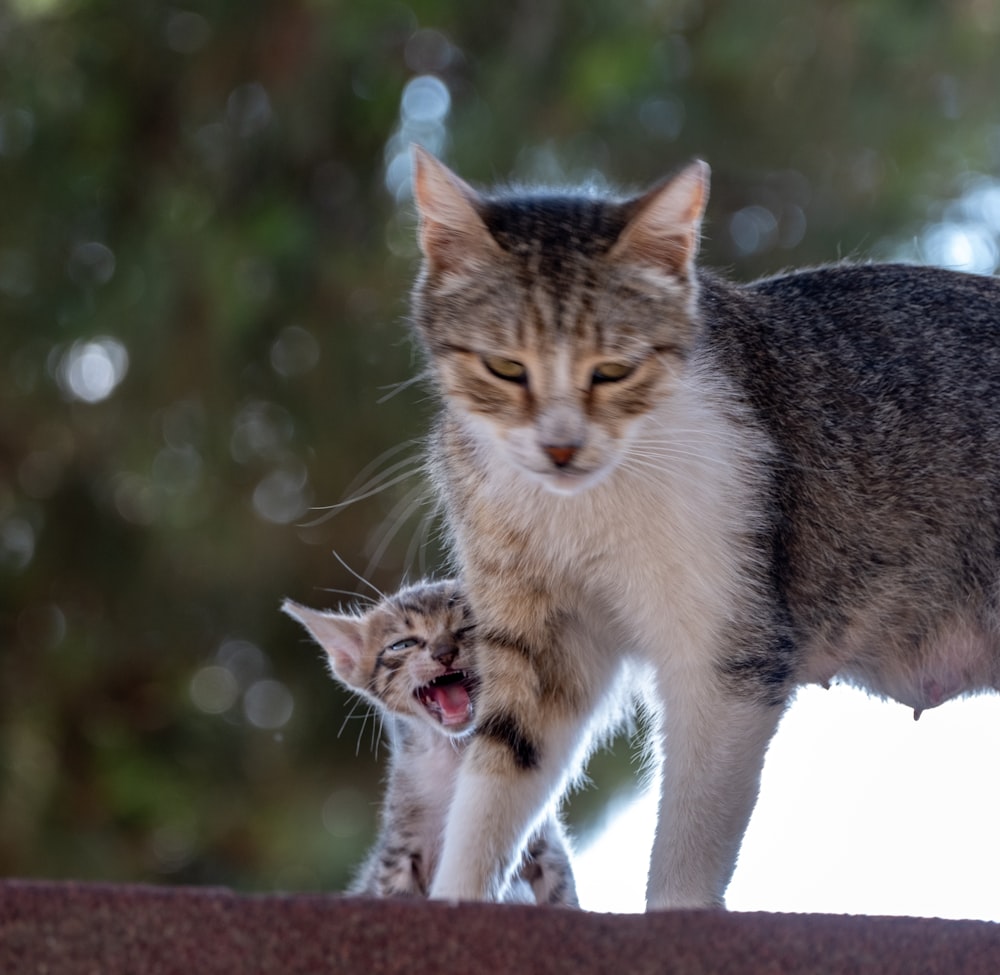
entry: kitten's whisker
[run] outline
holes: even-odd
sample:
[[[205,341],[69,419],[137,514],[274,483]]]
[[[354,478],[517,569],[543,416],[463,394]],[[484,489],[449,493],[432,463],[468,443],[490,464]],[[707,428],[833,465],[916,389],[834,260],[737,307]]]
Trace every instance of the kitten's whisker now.
[[[360,757],[361,742],[364,736],[366,726],[369,718],[373,718],[373,732],[374,730],[374,722],[378,720],[375,707],[369,707],[365,713],[363,719],[356,743],[355,757]]]
[[[337,734],[338,739],[341,737],[349,722],[353,719],[358,708],[364,702],[359,698],[355,698],[351,707],[344,719]]]
[[[376,734],[380,739],[381,733],[381,718],[379,712],[373,712],[372,728],[370,742],[370,749],[377,759],[377,743]]]
[[[317,587],[317,591],[345,596],[353,600],[361,600],[371,606],[377,605],[378,601],[372,597],[365,594],[332,587]]]
[[[376,762],[378,759],[378,754],[384,731],[384,719],[381,715],[377,715],[376,720],[378,724],[378,735],[375,744],[374,751],[374,755]]]
[[[382,601],[386,599],[385,594],[366,578],[353,569],[339,554],[335,549],[332,553],[339,563],[356,579],[373,590]],[[374,603],[375,599],[370,601]]]

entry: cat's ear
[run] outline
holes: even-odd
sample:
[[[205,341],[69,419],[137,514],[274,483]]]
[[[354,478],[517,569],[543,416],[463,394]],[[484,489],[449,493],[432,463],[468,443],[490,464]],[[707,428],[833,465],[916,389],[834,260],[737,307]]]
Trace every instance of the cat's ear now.
[[[475,190],[423,148],[413,145],[412,150],[413,172],[413,193],[419,216],[419,246],[433,270],[442,272],[472,269],[478,264],[495,256],[497,246],[478,213],[483,201]]]
[[[611,252],[613,259],[660,269],[680,277],[688,277],[692,273],[700,239],[701,225],[708,197],[710,169],[707,163],[697,159],[675,176],[655,187],[633,203],[633,213]]]
[[[350,686],[357,687],[363,680],[362,658],[364,649],[363,622],[355,617],[305,607],[289,599],[285,599],[281,607],[282,611],[300,623],[329,655],[331,670],[335,677]]]

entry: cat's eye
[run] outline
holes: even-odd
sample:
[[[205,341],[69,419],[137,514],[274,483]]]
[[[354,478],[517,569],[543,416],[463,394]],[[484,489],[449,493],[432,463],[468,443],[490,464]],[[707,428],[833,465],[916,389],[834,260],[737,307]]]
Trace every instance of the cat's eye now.
[[[618,382],[628,377],[634,370],[634,366],[627,362],[613,361],[599,363],[592,371],[592,383]]]
[[[411,648],[416,645],[418,641],[414,638],[406,638],[388,646],[388,651],[396,652]]]
[[[499,356],[484,356],[482,360],[487,370],[497,377],[504,380],[524,384],[527,380],[527,368],[519,361]]]

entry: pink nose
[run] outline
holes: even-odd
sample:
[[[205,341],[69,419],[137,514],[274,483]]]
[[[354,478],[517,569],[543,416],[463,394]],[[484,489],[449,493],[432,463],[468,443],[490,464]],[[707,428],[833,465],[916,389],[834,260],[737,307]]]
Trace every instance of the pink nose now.
[[[550,458],[556,467],[563,468],[569,465],[577,453],[578,447],[571,444],[560,444],[556,445],[544,445],[543,449]]]
[[[458,649],[452,641],[445,641],[431,648],[431,654],[432,658],[446,667],[450,667],[458,654]]]

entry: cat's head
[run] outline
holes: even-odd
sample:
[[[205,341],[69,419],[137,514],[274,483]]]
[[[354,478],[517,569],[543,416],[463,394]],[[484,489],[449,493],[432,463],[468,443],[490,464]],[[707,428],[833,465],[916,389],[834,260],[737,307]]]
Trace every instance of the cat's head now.
[[[281,609],[301,624],[328,654],[331,675],[349,689],[361,693],[382,709],[407,719],[427,722],[446,735],[459,736],[469,732],[473,726],[476,679],[472,658],[472,617],[467,605],[455,581],[423,582],[400,590],[358,615],[316,610],[285,599]]]
[[[443,395],[473,433],[528,477],[559,493],[574,493],[598,482],[617,467],[642,434],[643,420],[671,395],[696,338],[697,281],[694,264],[708,189],[708,166],[697,161],[639,198],[618,200],[587,193],[510,193],[482,196],[425,151],[414,150],[414,192],[420,220],[419,236],[424,262],[413,296],[413,319]]]

